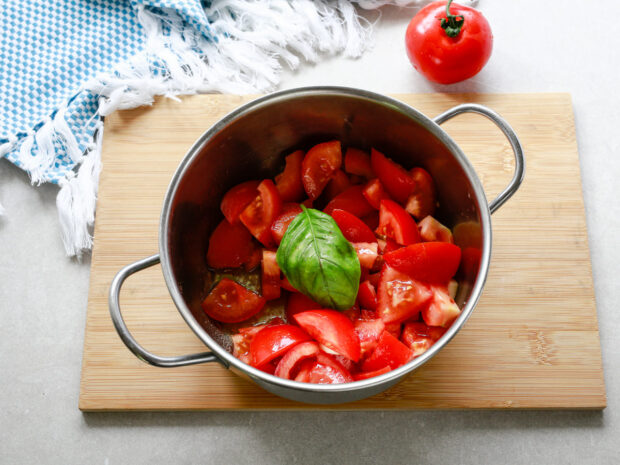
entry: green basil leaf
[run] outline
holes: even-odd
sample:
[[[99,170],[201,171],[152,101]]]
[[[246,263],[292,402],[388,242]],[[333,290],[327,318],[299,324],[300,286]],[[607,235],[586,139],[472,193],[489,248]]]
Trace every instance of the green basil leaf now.
[[[331,216],[317,210],[302,207],[303,211],[289,225],[278,249],[276,257],[278,265],[293,287],[323,306],[340,310],[346,310],[355,304],[361,272],[360,264],[355,250],[349,241],[347,241]]]

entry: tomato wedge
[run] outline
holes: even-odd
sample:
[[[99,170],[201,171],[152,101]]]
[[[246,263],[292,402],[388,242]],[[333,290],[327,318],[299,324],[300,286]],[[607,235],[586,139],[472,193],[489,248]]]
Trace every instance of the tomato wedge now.
[[[280,281],[280,286],[284,289],[293,293],[299,293],[299,291],[292,286],[286,277],[287,276],[283,276],[281,282]]]
[[[371,164],[373,170],[390,196],[399,202],[405,203],[414,190],[415,184],[409,172],[400,165],[389,159],[379,151],[372,149],[371,154]]]
[[[340,167],[342,163],[342,157],[340,141],[331,141],[316,145],[307,152],[302,162],[301,169],[301,175],[304,188],[309,198],[313,200],[319,197],[319,196],[328,183],[332,176]]]
[[[310,336],[298,327],[285,324],[280,325],[268,326],[256,334],[250,346],[250,351],[252,358],[252,366],[259,367],[280,356],[285,354],[291,348],[297,344],[310,340]]]
[[[391,369],[388,365],[378,370],[367,372],[362,372],[354,374],[353,373],[353,377],[355,381],[359,381],[375,377],[387,373],[391,371]]]
[[[242,223],[247,227],[251,234],[259,240],[265,247],[270,248],[275,247],[275,242],[270,229],[272,224],[279,214],[282,207],[282,202],[275,186],[272,181],[267,179],[262,181],[257,188],[259,194],[243,211],[239,217]]]
[[[356,362],[360,357],[360,341],[354,329],[353,323],[346,316],[339,312],[332,310],[323,309],[319,310],[311,310],[293,315],[296,322],[316,340],[321,344],[341,355],[342,355]]]
[[[385,323],[398,323],[417,316],[422,309],[427,305],[433,295],[431,288],[427,285],[421,282],[417,281],[387,265],[384,265],[382,271],[377,293],[378,295],[377,316],[381,318]]]
[[[316,309],[321,308],[321,305],[317,303],[308,297],[296,291],[291,293],[288,297],[286,307],[286,314],[288,322],[294,322],[294,315],[308,310],[312,310]]]
[[[410,173],[415,185],[413,192],[407,200],[405,210],[419,220],[434,213],[436,206],[436,193],[434,183],[432,178],[428,172],[422,168],[416,167],[411,170]]]
[[[281,377],[287,379],[293,379],[297,374],[295,368],[298,368],[302,361],[314,358],[320,353],[319,345],[313,341],[298,343],[284,355],[278,364],[274,372],[275,376]]]
[[[401,245],[407,245],[420,242],[420,237],[417,225],[413,219],[402,207],[392,200],[385,199],[380,202],[380,221],[379,226],[376,231],[377,233],[393,240]]]
[[[345,172],[341,170],[337,170],[333,175],[331,179],[324,190],[324,194],[327,201],[331,200],[351,186],[351,182]]]
[[[413,355],[409,348],[393,336],[388,331],[384,331],[381,335],[375,349],[370,355],[362,364],[361,368],[364,372],[379,370],[387,366],[394,369],[410,361]]]
[[[304,189],[301,176],[301,168],[304,157],[304,153],[302,150],[298,150],[285,157],[285,167],[282,173],[281,173],[275,177],[275,183],[279,194],[283,202],[296,202],[302,200],[304,193]]]
[[[427,325],[432,326],[449,327],[454,320],[460,315],[460,309],[454,301],[442,287],[438,286],[432,286],[433,296],[428,306],[422,310],[422,318]]]
[[[365,198],[373,208],[379,210],[381,200],[386,199],[392,200],[384,189],[379,179],[373,179],[366,184],[363,190],[363,194]]]
[[[378,227],[379,223],[379,215],[378,211],[373,211],[373,212],[369,214],[364,216],[361,218],[364,223],[373,231]]]
[[[258,194],[257,189],[261,181],[253,181],[255,180],[242,183],[230,189],[224,196],[221,202],[220,208],[223,214],[229,223],[234,224],[239,222],[239,216],[244,209],[255,199]]]
[[[241,328],[237,333],[232,335],[231,337],[233,344],[233,356],[239,359],[246,364],[251,364],[250,345],[256,334],[263,329],[267,325],[252,326],[254,327]]]
[[[321,352],[317,357],[316,362],[311,367],[308,374],[308,378],[306,382],[318,384],[336,384],[352,382],[353,378],[347,369],[329,355]]]
[[[227,278],[223,278],[211,291],[202,303],[202,308],[208,316],[215,320],[226,323],[232,323],[244,321],[259,312],[265,305],[266,299],[235,282]]]
[[[375,287],[367,280],[360,284],[357,298],[361,307],[364,309],[375,311],[377,307],[377,299]]]
[[[446,330],[445,328],[437,327],[430,327],[422,322],[413,322],[405,324],[401,337],[402,342],[409,347],[412,352],[414,357],[416,357],[422,354],[426,351],[441,337]]]
[[[454,275],[458,269],[461,257],[461,249],[456,245],[444,242],[425,242],[415,244],[387,253],[383,255],[385,261],[388,265],[414,279],[429,283],[445,285]]]
[[[346,239],[352,242],[364,242],[369,243],[378,241],[372,231],[364,222],[354,215],[344,210],[338,209],[334,209],[331,213],[331,215],[337,224]]]
[[[380,319],[367,320],[359,319],[354,324],[355,329],[360,341],[360,352],[361,358],[363,358],[372,352],[377,345],[380,337],[385,329],[385,323]]]
[[[359,149],[349,147],[345,154],[345,159],[344,163],[346,172],[351,174],[365,177],[369,179],[374,177],[375,175],[372,168],[370,157],[367,153]]]
[[[280,213],[271,226],[271,233],[275,242],[279,245],[288,227],[293,220],[302,210],[299,204],[293,203],[287,203],[283,205]]]
[[[336,209],[344,210],[360,218],[370,214],[375,210],[372,207],[366,200],[363,195],[364,185],[356,185],[349,188],[331,200],[325,208],[324,212],[330,215]]]
[[[368,243],[366,242],[356,242],[352,244],[356,251],[361,267],[368,269],[372,269],[378,257],[378,246],[377,242]]]
[[[429,215],[419,222],[418,225],[422,241],[427,242],[441,242],[454,243],[452,232],[449,229],[434,218]]]
[[[276,252],[267,250],[263,250],[261,266],[262,274],[262,295],[267,300],[279,299],[281,293],[280,288],[280,278],[281,272],[276,260]]]
[[[246,271],[251,271],[260,265],[262,258],[262,250],[259,246],[255,244],[254,250],[248,260],[244,262],[244,267]]]
[[[207,263],[209,267],[218,269],[239,267],[245,264],[250,264],[253,259],[253,255],[257,247],[248,231],[243,225],[235,224],[231,224],[226,220],[222,220],[210,236],[207,254]]]

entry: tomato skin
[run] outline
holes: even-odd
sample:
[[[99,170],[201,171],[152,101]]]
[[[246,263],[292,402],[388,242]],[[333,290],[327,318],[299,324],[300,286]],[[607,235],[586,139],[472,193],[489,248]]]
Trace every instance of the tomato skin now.
[[[351,242],[376,242],[377,240],[372,230],[360,219],[354,215],[344,210],[338,209],[334,209],[331,213],[332,218],[333,218],[346,239]]]
[[[376,231],[378,235],[382,235],[393,240],[400,245],[408,245],[420,242],[420,236],[418,228],[412,217],[399,205],[395,202],[391,200],[383,199],[380,205],[380,221],[379,226]]]
[[[302,361],[314,358],[320,353],[319,345],[313,341],[298,343],[284,355],[278,364],[274,372],[275,376],[281,377],[287,379],[293,379],[296,367],[301,364]]]
[[[298,150],[285,157],[285,167],[282,173],[281,173],[275,177],[275,183],[279,194],[283,202],[296,202],[302,200],[304,193],[304,189],[301,176],[301,168],[304,157],[304,153],[302,150]]]
[[[414,190],[415,185],[410,173],[397,163],[389,159],[382,153],[372,148],[371,155],[371,163],[373,169],[386,191],[391,197],[399,202],[404,203]]]
[[[363,190],[363,194],[366,199],[373,208],[379,210],[381,200],[386,199],[391,199],[385,190],[380,180],[378,179],[373,179],[367,183]]]
[[[319,196],[328,183],[332,176],[340,167],[342,163],[342,159],[341,146],[339,141],[331,141],[316,145],[307,152],[302,162],[301,169],[301,175],[304,188],[309,198],[313,200],[319,197]]]
[[[276,260],[276,252],[267,250],[263,250],[261,266],[262,273],[261,288],[263,297],[267,300],[279,299],[281,293],[280,288],[280,276],[281,272]]]
[[[489,24],[482,14],[474,9],[453,3],[450,8],[450,14],[464,17],[464,23],[460,32],[456,37],[449,37],[441,27],[440,18],[446,18],[446,1],[436,1],[423,8],[413,17],[406,31],[405,42],[408,56],[415,69],[425,76],[428,80],[444,84],[450,84],[462,81],[476,75],[484,66],[490,57],[493,46],[493,35]]]
[[[399,323],[408,319],[417,317],[419,313],[428,303],[433,296],[431,288],[427,285],[423,283],[412,279],[408,276],[392,268],[386,264],[382,269],[381,276],[377,291],[377,298],[378,302],[376,314],[387,324],[392,323]]]
[[[418,225],[422,241],[427,242],[441,242],[454,243],[452,232],[445,226],[431,216],[429,215],[419,222]]]
[[[370,281],[366,280],[360,284],[357,297],[360,304],[361,308],[369,310],[375,311],[377,307],[377,299],[375,287],[371,283]]]
[[[255,237],[267,248],[271,248],[275,247],[275,242],[271,232],[271,225],[278,216],[282,207],[282,202],[275,186],[271,180],[267,179],[261,182],[257,189],[259,193],[251,203],[244,209],[239,218],[252,234]]]
[[[366,200],[363,195],[364,185],[356,185],[349,188],[331,200],[325,208],[324,212],[330,215],[336,209],[344,210],[360,218],[370,214],[375,210],[372,207]]]
[[[454,275],[458,269],[461,257],[461,249],[456,245],[445,242],[422,242],[387,253],[382,256],[388,265],[413,279],[422,281],[426,283],[439,284],[446,285]]]
[[[429,173],[422,168],[416,167],[410,171],[412,179],[414,180],[415,186],[414,190],[408,199],[405,207],[406,211],[419,220],[428,216],[434,214],[436,206],[436,192],[433,180]]]
[[[346,172],[355,175],[362,176],[369,179],[374,177],[375,175],[373,171],[369,155],[362,150],[350,147],[347,150],[345,154],[345,159],[344,163]]]
[[[244,209],[255,199],[258,194],[257,189],[261,181],[248,181],[237,185],[230,189],[224,196],[220,204],[220,208],[227,221],[232,224],[239,223],[239,216]]]
[[[352,375],[355,381],[359,381],[375,377],[387,373],[391,371],[391,368],[388,366],[386,366],[382,368],[374,371],[356,373]]]
[[[356,362],[360,359],[360,342],[351,320],[341,313],[337,311],[325,309],[312,310],[296,314],[294,318],[298,324],[316,340],[321,344],[338,353]]]
[[[251,264],[255,251],[257,248],[246,228],[242,225],[236,224],[231,224],[226,220],[222,220],[210,236],[207,254],[207,263],[209,267],[218,269],[235,268],[245,264]]]
[[[321,305],[317,303],[305,295],[296,291],[291,293],[288,297],[286,305],[286,312],[287,320],[291,323],[295,321],[294,317],[296,314],[310,310],[321,308]]]
[[[351,182],[345,172],[341,170],[336,170],[331,179],[325,188],[324,192],[324,196],[328,201],[334,198],[338,195],[343,192],[351,186]]]
[[[377,346],[367,359],[361,364],[362,371],[372,371],[379,370],[387,366],[394,369],[409,362],[412,358],[412,353],[410,349],[387,331],[384,331],[380,337]]]
[[[302,212],[300,205],[295,203],[285,203],[282,207],[280,213],[271,226],[271,233],[275,242],[279,245],[288,227],[295,217]]]
[[[310,340],[310,336],[298,327],[285,324],[279,325],[267,326],[256,334],[250,345],[250,351],[252,359],[252,366],[259,367],[284,354],[295,345]]]
[[[259,312],[265,305],[266,299],[227,278],[223,278],[211,291],[202,303],[202,308],[208,316],[215,320],[226,323],[234,323],[244,321]]]

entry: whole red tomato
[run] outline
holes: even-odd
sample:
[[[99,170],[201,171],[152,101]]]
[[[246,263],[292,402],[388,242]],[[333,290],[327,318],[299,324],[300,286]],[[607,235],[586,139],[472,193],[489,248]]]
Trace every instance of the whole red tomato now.
[[[406,46],[409,59],[415,68],[429,80],[443,84],[450,84],[470,78],[479,72],[487,62],[491,54],[493,38],[490,26],[482,14],[475,9],[445,1],[437,1],[426,6],[415,15],[406,30]]]

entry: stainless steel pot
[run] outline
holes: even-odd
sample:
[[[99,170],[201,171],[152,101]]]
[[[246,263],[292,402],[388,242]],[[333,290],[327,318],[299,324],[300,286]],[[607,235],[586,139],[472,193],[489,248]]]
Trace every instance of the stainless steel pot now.
[[[228,114],[203,134],[190,149],[175,172],[164,200],[159,231],[159,253],[129,265],[119,271],[110,286],[109,306],[114,325],[124,343],[141,360],[159,367],[175,367],[208,362],[218,362],[275,394],[298,401],[322,404],[344,403],[368,397],[386,390],[435,356],[463,326],[471,314],[481,294],[488,270],[491,253],[491,214],[515,193],[524,177],[524,158],[518,138],[508,123],[490,109],[476,104],[458,105],[432,120],[410,106],[388,97],[359,89],[336,87],[308,87],[278,92],[257,99]],[[336,138],[345,145],[368,149],[375,147],[406,167],[423,166],[430,172],[436,182],[440,207],[436,216],[450,227],[467,222],[475,232],[467,240],[480,252],[476,269],[461,278],[457,298],[462,313],[440,340],[421,356],[393,371],[371,379],[339,385],[320,385],[296,382],[269,375],[246,364],[232,356],[230,339],[202,311],[200,304],[205,295],[205,278],[208,274],[205,259],[208,237],[221,218],[219,204],[224,192],[243,181],[274,176],[282,167],[284,156],[298,148],[306,149],[316,143]],[[174,357],[161,357],[146,351],[130,334],[121,315],[119,301],[120,288],[127,276],[160,262],[165,280],[173,300],[188,325],[211,351]],[[489,205],[480,182],[472,166],[458,146],[439,125],[455,116],[467,112],[479,113],[493,121],[510,141],[516,160],[514,176],[507,188]]]

